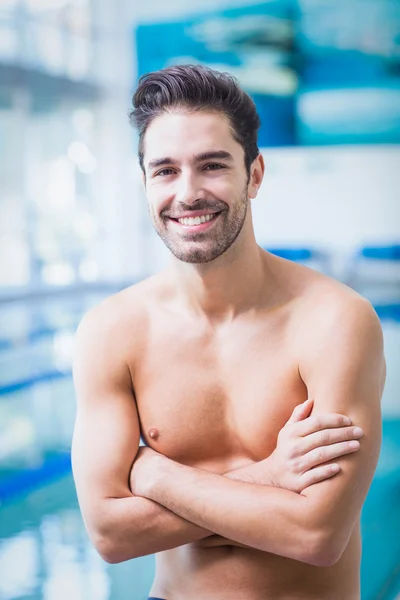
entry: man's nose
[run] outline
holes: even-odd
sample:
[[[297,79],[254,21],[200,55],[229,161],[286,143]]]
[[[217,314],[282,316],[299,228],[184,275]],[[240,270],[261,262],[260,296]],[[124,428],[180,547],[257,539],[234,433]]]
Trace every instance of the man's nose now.
[[[200,178],[195,175],[197,174],[189,173],[181,173],[181,174],[177,182],[176,199],[178,201],[185,204],[191,204],[195,202],[200,199],[204,199],[204,192],[202,189],[200,182]]]

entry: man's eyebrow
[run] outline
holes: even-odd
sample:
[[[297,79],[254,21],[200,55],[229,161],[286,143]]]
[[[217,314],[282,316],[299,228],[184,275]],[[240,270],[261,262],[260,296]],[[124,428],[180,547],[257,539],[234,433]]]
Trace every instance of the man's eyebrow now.
[[[233,161],[233,156],[229,152],[222,150],[217,151],[210,151],[201,153],[195,156],[193,162],[196,163],[201,162],[207,160],[216,160],[214,159]],[[149,162],[148,166],[149,170],[161,166],[179,162],[170,157],[162,157],[164,158],[154,159]]]
[[[217,159],[232,161],[234,160],[232,155],[228,152],[223,150],[218,150],[220,151],[210,151],[202,153],[199,154],[195,156],[194,161],[195,162],[201,162],[206,160]]]
[[[174,162],[175,162],[172,158],[166,157],[165,158],[155,159],[149,162],[148,167],[149,169],[156,168],[163,165],[170,164]]]

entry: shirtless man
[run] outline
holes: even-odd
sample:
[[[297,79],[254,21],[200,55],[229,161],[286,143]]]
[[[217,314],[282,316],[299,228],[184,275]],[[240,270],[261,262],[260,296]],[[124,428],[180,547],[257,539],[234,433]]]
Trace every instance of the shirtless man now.
[[[81,509],[90,537],[104,560],[113,563],[156,552],[156,572],[150,595],[169,600],[356,600],[360,598],[360,512],[377,464],[381,437],[380,401],[385,377],[381,324],[370,304],[349,288],[317,272],[267,253],[255,243],[250,202],[255,199],[264,175],[264,163],[256,145],[259,122],[253,103],[231,78],[202,67],[172,67],[142,78],[134,98],[133,118],[139,128],[139,156],[153,226],[174,256],[168,269],[102,302],[85,316],[78,330],[74,369],[78,406],[73,445],[73,468]],[[146,445],[139,449],[140,434]]]

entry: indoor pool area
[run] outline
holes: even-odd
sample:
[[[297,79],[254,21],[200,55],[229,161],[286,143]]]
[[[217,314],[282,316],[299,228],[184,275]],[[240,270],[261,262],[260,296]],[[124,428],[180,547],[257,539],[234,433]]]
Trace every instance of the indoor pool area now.
[[[3,304],[1,312],[0,380],[0,599],[8,600],[146,600],[154,570],[154,556],[149,556],[114,565],[105,564],[90,544],[80,515],[71,472],[69,451],[75,411],[74,391],[71,376],[71,357],[74,331],[83,313],[102,298],[102,293],[88,293],[76,300],[73,296],[26,301],[21,300]],[[362,513],[363,552],[361,578],[362,582],[362,600],[399,600],[400,591],[400,420],[398,416],[399,396],[400,308],[397,303],[376,304],[384,332],[388,375],[384,398],[383,442],[378,468]]]
[[[135,467],[145,486],[162,488],[149,501],[122,499],[120,475],[131,440],[131,382],[135,389],[144,438],[161,442],[155,447],[179,463],[222,469],[271,453],[287,407],[299,401],[299,392],[316,395],[319,406],[347,407],[357,394],[352,416],[361,413],[358,389],[372,397],[376,382],[372,359],[374,330],[362,325],[363,309],[353,320],[342,312],[348,297],[314,273],[319,272],[350,287],[371,302],[382,324],[388,375],[381,406],[383,437],[379,462],[362,511],[361,597],[350,600],[400,600],[400,0],[87,0],[0,0],[0,600],[147,600],[155,574],[155,554],[113,565],[103,560],[90,542],[80,510],[71,466],[71,448],[78,393],[87,419],[76,438],[77,485],[110,562],[129,556],[130,531],[135,531],[135,555],[159,550],[159,532],[182,544],[179,520],[158,507],[243,540],[248,544],[320,565],[331,563],[344,528],[352,526],[358,495],[372,461],[373,435],[366,434],[356,475],[335,479],[338,502],[315,487],[316,504],[307,504],[306,528],[296,497],[283,490],[266,494],[275,504],[262,542],[259,525],[267,511],[254,486],[230,495],[231,481],[155,458],[149,449]],[[156,594],[171,590],[192,600],[240,600],[223,596],[231,589],[243,600],[268,588],[268,600],[310,600],[308,572],[318,600],[321,571],[330,600],[339,600],[359,576],[353,546],[330,574],[269,553],[267,565],[248,549],[210,552],[184,548],[180,570],[166,560],[152,591]],[[336,441],[343,431],[329,436],[290,427],[301,407],[279,440],[282,460],[275,469],[295,491],[305,482],[303,445]],[[142,280],[150,280],[98,311],[78,352],[75,390],[72,371],[76,329],[88,310],[110,296]],[[168,467],[197,481],[213,481],[217,487],[185,485],[168,472]],[[137,496],[147,496],[134,470],[130,483]],[[325,452],[316,448],[309,460],[326,460]],[[144,507],[130,524],[132,505]],[[280,521],[281,498],[289,507]],[[301,353],[298,368],[287,359]],[[166,466],[157,480],[157,460]],[[335,543],[326,550],[326,530]],[[216,537],[203,546],[222,542]]]

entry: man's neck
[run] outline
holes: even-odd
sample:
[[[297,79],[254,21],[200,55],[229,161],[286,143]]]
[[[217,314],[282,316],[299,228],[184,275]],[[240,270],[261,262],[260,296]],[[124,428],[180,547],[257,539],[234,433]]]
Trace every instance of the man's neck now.
[[[174,272],[178,293],[186,306],[192,311],[204,317],[215,324],[232,320],[239,314],[256,307],[259,303],[261,291],[265,286],[267,267],[264,253],[254,239],[245,243],[235,243],[222,255],[210,263],[190,264],[175,260],[172,266]]]

